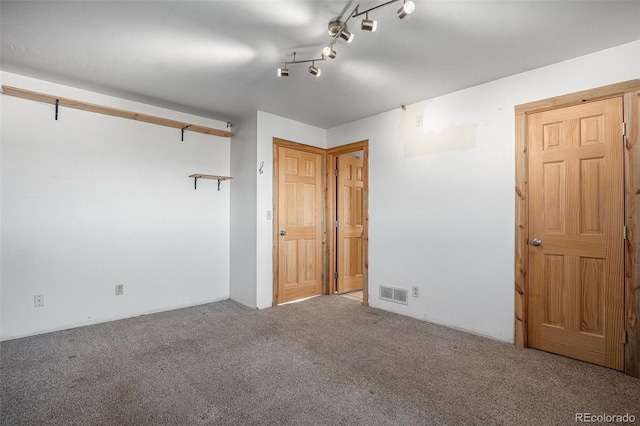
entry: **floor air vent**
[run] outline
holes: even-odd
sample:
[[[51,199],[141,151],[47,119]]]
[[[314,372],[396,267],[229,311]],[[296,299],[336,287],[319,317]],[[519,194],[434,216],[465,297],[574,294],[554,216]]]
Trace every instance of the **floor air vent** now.
[[[380,299],[392,302],[408,305],[408,290],[406,289],[392,287],[384,285],[380,285]]]

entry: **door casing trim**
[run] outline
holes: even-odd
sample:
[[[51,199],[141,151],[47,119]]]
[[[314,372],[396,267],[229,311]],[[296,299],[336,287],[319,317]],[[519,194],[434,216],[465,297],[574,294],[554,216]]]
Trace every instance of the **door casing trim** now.
[[[627,230],[627,238],[625,246],[625,279],[624,286],[625,298],[624,321],[625,335],[619,338],[626,340],[624,368],[625,374],[640,378],[640,323],[638,317],[640,310],[640,250],[636,249],[640,241],[640,155],[640,109],[639,105],[640,91],[640,79],[637,79],[515,106],[515,161],[516,165],[515,208],[515,335],[515,346],[523,348],[527,346],[528,272],[528,252],[527,248],[528,230],[528,184],[527,115],[534,113],[617,97],[623,97],[624,120],[626,124],[624,158],[625,225]]]

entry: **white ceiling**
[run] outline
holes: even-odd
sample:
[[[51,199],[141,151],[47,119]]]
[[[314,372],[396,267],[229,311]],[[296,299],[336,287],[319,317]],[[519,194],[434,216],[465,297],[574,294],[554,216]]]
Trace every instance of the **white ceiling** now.
[[[351,1],[118,1],[108,2],[86,1],[0,1],[1,69],[13,72],[223,120],[236,120],[258,109],[325,129],[474,85],[640,39],[640,1],[416,1],[416,12],[400,21],[395,14],[402,1],[373,11],[369,18],[379,20],[376,34],[360,30],[361,17],[348,21],[355,38],[350,46],[339,39],[334,46],[338,58],[315,64],[323,71],[317,79],[307,72],[308,64],[290,65],[290,78],[277,78],[276,69],[296,51],[298,60],[316,58],[329,40],[327,25],[331,19],[349,14],[358,3]],[[385,1],[360,1],[360,11]]]

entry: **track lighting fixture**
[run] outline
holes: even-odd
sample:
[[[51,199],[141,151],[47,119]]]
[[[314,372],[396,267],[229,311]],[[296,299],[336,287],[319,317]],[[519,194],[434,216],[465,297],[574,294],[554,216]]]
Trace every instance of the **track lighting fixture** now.
[[[362,20],[361,27],[362,30],[371,32],[375,32],[377,28],[377,21],[375,20],[369,20],[368,13],[367,11],[365,18],[365,19]]]
[[[415,8],[415,5],[413,1],[409,0],[403,0],[403,6],[398,10],[397,14],[398,18],[402,19],[408,15],[414,12]]]
[[[293,57],[293,61],[283,62],[283,67],[278,69],[278,77],[289,77],[288,65],[293,64],[306,63],[310,62],[311,64],[308,69],[309,73],[317,77],[321,75],[321,70],[315,66],[315,61],[323,61],[327,59],[334,59],[338,53],[332,48],[335,41],[338,37],[349,43],[353,42],[354,34],[349,31],[347,24],[350,19],[354,17],[365,16],[361,24],[361,29],[365,31],[375,32],[377,28],[377,20],[369,20],[369,12],[382,7],[387,6],[401,0],[388,0],[386,2],[362,11],[359,10],[359,5],[355,7],[346,19],[340,18],[329,22],[328,27],[328,32],[332,39],[325,45],[319,58],[297,61],[295,51]],[[415,3],[410,0],[403,0],[403,5],[397,12],[398,18],[403,19],[408,15],[415,11]]]
[[[311,64],[308,69],[309,73],[317,77],[319,77],[321,74],[321,69],[315,67],[315,62],[312,62],[312,66]]]
[[[327,45],[329,46],[325,46],[323,50],[322,55],[327,58],[333,59],[336,57],[337,53],[335,50],[333,50],[331,45]]]

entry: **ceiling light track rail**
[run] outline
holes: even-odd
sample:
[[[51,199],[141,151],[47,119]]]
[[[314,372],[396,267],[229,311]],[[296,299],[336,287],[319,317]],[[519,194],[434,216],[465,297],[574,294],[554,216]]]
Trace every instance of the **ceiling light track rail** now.
[[[85,102],[27,90],[4,85],[2,85],[2,90],[5,95],[13,96],[25,99],[51,104],[55,106],[55,119],[58,120],[58,109],[61,106],[123,118],[179,129],[182,131],[182,140],[184,140],[184,132],[187,130],[219,137],[230,138],[236,134],[229,131],[197,125],[140,113]]]
[[[384,3],[370,8],[366,10],[359,12],[358,10],[359,6],[360,5],[356,6],[355,13],[352,17],[358,17],[364,15],[368,14],[367,13],[377,9],[391,4],[399,1],[401,0],[391,0],[389,1]]]
[[[321,56],[321,57],[313,59],[303,60],[296,60],[295,58],[296,52],[294,52],[294,60],[286,62],[283,63],[287,65],[294,64],[307,63],[311,63],[319,61],[323,61],[326,60],[325,58]]]
[[[278,77],[289,77],[289,72],[288,65],[304,63],[311,63],[308,69],[309,73],[317,77],[321,76],[321,70],[315,66],[315,62],[323,61],[336,58],[337,54],[333,47],[337,39],[339,38],[349,43],[353,42],[354,34],[349,32],[347,24],[351,18],[366,15],[361,24],[361,29],[370,32],[375,32],[377,28],[377,21],[369,19],[369,13],[375,10],[400,1],[401,0],[390,0],[386,2],[362,11],[359,10],[360,4],[356,5],[347,18],[343,21],[338,19],[330,21],[328,25],[328,32],[332,37],[329,43],[325,45],[319,58],[304,60],[296,60],[296,52],[293,53],[293,60],[282,62],[282,68],[278,68],[277,73]],[[397,12],[397,17],[402,20],[408,15],[414,12],[415,8],[414,2],[410,0],[403,0],[403,5]]]

